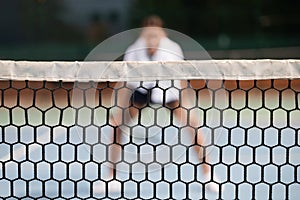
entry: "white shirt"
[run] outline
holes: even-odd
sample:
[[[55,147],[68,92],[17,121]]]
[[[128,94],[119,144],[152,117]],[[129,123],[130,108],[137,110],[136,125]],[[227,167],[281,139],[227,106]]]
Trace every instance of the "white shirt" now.
[[[125,53],[124,57],[124,61],[171,61],[182,60],[184,59],[183,52],[181,48],[178,44],[166,37],[160,39],[159,45],[157,50],[151,58],[147,52],[147,47],[145,39],[140,37],[130,46],[128,48]],[[177,88],[179,88],[179,81],[174,81],[174,85],[177,86],[172,88],[171,81],[158,81],[158,87],[154,88],[156,82],[143,82],[143,87],[148,89],[152,88],[151,99],[152,102],[161,104],[163,103],[164,93],[162,89],[166,89],[165,94],[165,104],[179,99],[179,90],[175,88]],[[140,82],[129,82],[129,86],[133,88],[137,88],[138,92],[145,93],[148,91],[142,88],[138,88],[140,86]]]
[[[166,37],[165,37],[160,40],[158,48],[155,54],[151,57],[148,55],[147,51],[147,47],[145,39],[141,38],[139,38],[130,46],[128,48],[125,53],[124,58],[125,61],[170,61],[183,60],[184,58],[182,50],[178,44]]]

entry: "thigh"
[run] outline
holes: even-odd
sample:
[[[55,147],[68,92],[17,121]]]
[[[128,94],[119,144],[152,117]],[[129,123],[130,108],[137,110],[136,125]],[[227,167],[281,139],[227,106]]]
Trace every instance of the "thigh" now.
[[[180,107],[179,101],[177,100],[173,100],[175,101],[166,102],[166,107],[170,109],[175,109]]]

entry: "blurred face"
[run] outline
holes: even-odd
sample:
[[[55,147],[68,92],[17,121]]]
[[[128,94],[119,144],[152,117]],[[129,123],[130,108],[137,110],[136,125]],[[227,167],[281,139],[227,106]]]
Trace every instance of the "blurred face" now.
[[[156,53],[157,49],[158,49],[161,38],[165,37],[165,34],[162,28],[156,27],[147,27],[143,29],[143,31],[142,35],[146,41],[147,49],[148,54],[151,56]]]

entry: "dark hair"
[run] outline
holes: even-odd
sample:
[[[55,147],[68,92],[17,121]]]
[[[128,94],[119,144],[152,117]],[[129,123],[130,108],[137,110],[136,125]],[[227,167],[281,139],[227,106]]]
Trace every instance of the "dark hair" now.
[[[144,27],[163,27],[163,21],[160,17],[155,15],[152,15],[147,17],[143,20],[142,25]]]

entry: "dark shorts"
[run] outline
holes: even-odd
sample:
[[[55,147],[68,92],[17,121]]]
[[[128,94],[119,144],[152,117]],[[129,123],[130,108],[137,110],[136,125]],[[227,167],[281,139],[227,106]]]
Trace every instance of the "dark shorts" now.
[[[151,98],[151,92],[153,88],[145,90],[145,93],[141,92],[137,90],[134,91],[131,98],[132,105],[143,106],[149,106],[149,104],[153,104],[156,103],[152,101]],[[163,103],[163,106],[172,107],[177,107],[178,101],[171,101],[173,102]]]
[[[137,105],[142,106],[146,105],[150,103],[152,103],[151,100],[151,89],[149,89],[145,92],[147,93],[143,93],[137,90],[134,91],[132,95],[131,100],[133,105]]]

